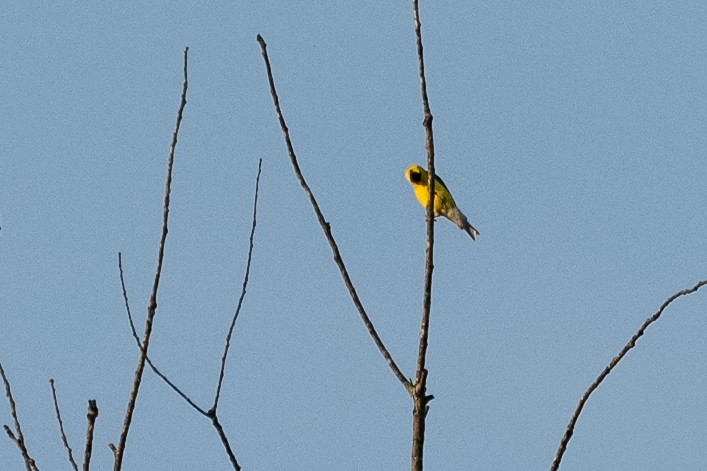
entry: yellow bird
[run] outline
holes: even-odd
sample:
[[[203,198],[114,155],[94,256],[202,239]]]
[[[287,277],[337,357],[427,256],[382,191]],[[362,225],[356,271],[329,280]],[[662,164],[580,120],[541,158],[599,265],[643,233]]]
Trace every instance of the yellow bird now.
[[[443,216],[453,222],[461,229],[465,231],[475,240],[480,235],[479,231],[470,225],[466,217],[457,206],[450,192],[440,177],[435,175],[434,217]],[[405,177],[412,185],[416,196],[421,205],[426,208],[429,201],[429,193],[428,183],[429,175],[427,171],[418,165],[413,165],[408,168],[405,173]]]

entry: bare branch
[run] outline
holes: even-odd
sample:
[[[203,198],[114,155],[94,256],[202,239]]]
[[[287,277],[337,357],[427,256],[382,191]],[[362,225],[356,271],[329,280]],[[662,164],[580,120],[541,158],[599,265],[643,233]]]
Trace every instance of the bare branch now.
[[[69,461],[75,471],[78,471],[78,466],[74,459],[72,449],[70,446],[64,430],[63,423],[57,398],[54,379],[50,379],[50,382],[57,420],[59,425],[61,438],[65,448],[67,450],[68,456]]]
[[[188,86],[188,46],[184,51],[184,74],[183,89],[170,150],[164,200],[162,233],[159,246],[157,266],[154,282],[149,303],[145,328],[140,355],[134,376],[134,380],[119,442],[115,452],[115,458],[114,471],[119,471],[122,467],[122,463],[125,447],[140,386],[146,361],[153,324],[157,308],[157,295],[163,262],[165,245],[168,232],[168,224],[169,208],[174,157],[177,144],[178,135],[183,115],[183,111],[187,102],[186,98]]]
[[[410,394],[412,394],[412,385],[400,370],[380,338],[365,310],[360,300],[346,268],[332,233],[330,225],[326,220],[315,198],[300,169],[285,120],[281,110],[267,51],[267,45],[262,36],[258,34],[257,39],[261,47],[263,57],[265,62],[271,93],[275,108],[283,134],[290,159],[297,177],[301,185],[308,197],[331,248],[335,262],[339,268],[345,284],[356,307],[370,335],[394,374]]]
[[[213,406],[211,410],[215,412],[218,406],[222,385],[227,357],[230,345],[232,334],[245,297],[249,276],[252,258],[252,254],[254,245],[254,237],[256,226],[257,207],[260,175],[261,175],[262,159],[259,159],[258,171],[256,179],[255,194],[254,198],[252,223],[249,241],[249,248],[245,273],[242,285],[242,290],[227,334],[225,347],[221,362],[219,378]]]
[[[92,445],[94,432],[95,422],[98,415],[98,410],[96,400],[89,400],[88,403],[87,419],[88,419],[84,457],[83,471],[89,471],[92,452]]]
[[[551,471],[557,471],[567,446],[573,434],[575,426],[582,411],[586,403],[591,395],[624,357],[630,350],[634,348],[638,339],[643,336],[648,327],[660,318],[666,308],[674,301],[680,297],[694,293],[703,286],[707,284],[707,280],[702,280],[692,287],[678,292],[669,297],[660,307],[658,311],[647,319],[616,356],[611,361],[583,394],[568,424],[555,456],[551,467]]]
[[[413,393],[413,441],[411,457],[411,470],[416,471],[421,471],[423,467],[423,458],[426,416],[429,408],[428,403],[434,397],[426,393],[426,386],[428,373],[425,367],[428,343],[432,290],[432,278],[434,266],[434,235],[435,163],[434,138],[432,125],[433,119],[428,99],[425,71],[420,17],[418,0],[413,0],[413,17],[416,36],[420,83],[424,114],[423,125],[426,132],[425,144],[427,153],[428,183],[430,195],[426,210],[427,238],[422,315],[416,377]]]
[[[223,444],[228,455],[234,470],[239,471],[241,470],[241,468],[237,461],[232,449],[231,448],[227,437],[224,431],[222,426],[219,421],[215,410],[212,409],[213,414],[211,416],[212,423],[218,434]]]
[[[146,361],[154,373],[159,377],[173,390],[192,407],[201,414],[209,418],[209,413],[200,407],[155,366],[149,356],[146,355]],[[139,349],[143,350],[141,341],[137,333],[131,312],[128,300],[128,296],[125,284],[124,275],[122,264],[122,254],[118,253],[118,259],[120,278],[124,302],[133,337],[137,344]]]
[[[24,460],[27,471],[38,471],[38,468],[35,462],[31,457],[26,447],[25,439],[23,435],[17,413],[16,404],[12,395],[10,384],[2,367],[0,363],[0,374],[3,380],[5,388],[6,396],[10,405],[11,412],[14,422],[16,435],[8,426],[4,424],[4,428],[9,437],[16,445],[20,451]]]
[[[417,47],[422,98],[424,111],[424,119],[423,123],[426,133],[426,141],[428,176],[428,186],[430,190],[430,197],[426,208],[427,238],[423,308],[418,359],[417,376],[417,382],[422,378],[425,367],[430,312],[431,308],[431,293],[433,268],[434,228],[434,215],[435,177],[434,164],[435,158],[432,122],[433,118],[431,112],[427,92],[420,21],[419,16],[418,0],[413,0],[413,12],[417,42]]]

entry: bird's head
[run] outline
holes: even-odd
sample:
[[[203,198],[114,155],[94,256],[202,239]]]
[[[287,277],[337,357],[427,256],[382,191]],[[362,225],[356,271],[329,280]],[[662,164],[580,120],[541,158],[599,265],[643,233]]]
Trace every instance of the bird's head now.
[[[419,184],[425,184],[427,180],[427,173],[421,166],[417,165],[413,165],[408,168],[405,173],[406,179],[411,183],[416,185]]]

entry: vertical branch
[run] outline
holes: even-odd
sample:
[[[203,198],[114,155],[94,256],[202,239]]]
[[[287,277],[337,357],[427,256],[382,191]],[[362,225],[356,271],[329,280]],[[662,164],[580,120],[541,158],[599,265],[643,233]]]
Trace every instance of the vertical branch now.
[[[657,312],[647,319],[616,356],[611,361],[583,394],[568,424],[557,451],[550,469],[554,471],[558,470],[563,456],[567,446],[573,434],[575,426],[582,411],[586,403],[591,395],[624,357],[630,350],[634,348],[638,339],[643,336],[648,327],[660,318],[666,308],[679,297],[691,294],[699,290],[702,286],[707,285],[707,280],[702,280],[692,287],[678,292],[669,297],[661,306]]]
[[[87,416],[88,422],[87,427],[85,447],[84,456],[83,471],[89,471],[92,452],[92,445],[94,432],[95,422],[98,415],[98,410],[96,400],[88,400],[88,407]]]
[[[308,197],[332,251],[335,262],[340,272],[354,304],[359,312],[360,316],[370,335],[392,371],[410,394],[412,394],[412,385],[399,368],[383,343],[365,310],[349,275],[331,230],[330,224],[326,220],[315,198],[300,169],[289,134],[288,128],[281,110],[267,51],[267,45],[262,37],[258,34],[257,39],[260,45],[266,68],[271,94],[287,148],[289,157],[300,184]]]
[[[65,448],[67,450],[68,456],[69,461],[75,471],[78,471],[78,466],[74,459],[72,450],[70,446],[64,430],[63,423],[61,416],[56,393],[55,384],[54,380],[50,378],[50,382],[57,420],[59,425],[61,438]]]
[[[435,155],[434,148],[434,140],[432,124],[433,118],[430,108],[427,90],[418,0],[413,0],[413,16],[417,45],[421,91],[424,113],[423,125],[426,132],[425,144],[427,153],[428,181],[430,196],[426,210],[427,236],[423,304],[417,367],[413,398],[414,402],[413,411],[413,437],[411,467],[413,471],[423,470],[423,457],[426,415],[428,410],[428,404],[432,397],[426,394],[427,371],[425,367],[428,344],[429,327],[431,306],[434,244]]]
[[[35,462],[31,457],[26,447],[24,435],[23,435],[17,413],[16,404],[12,395],[10,384],[0,363],[0,374],[4,383],[6,395],[10,406],[12,417],[14,421],[16,436],[7,425],[4,425],[4,429],[10,438],[16,445],[20,451],[24,460],[27,471],[37,471],[38,469]]]
[[[425,366],[429,318],[431,307],[431,293],[433,266],[434,230],[435,159],[433,129],[432,125],[433,117],[431,113],[427,92],[421,31],[421,24],[419,18],[418,0],[413,0],[414,7],[413,11],[417,41],[417,48],[419,63],[419,69],[424,115],[423,125],[426,132],[426,138],[425,143],[427,154],[428,178],[428,186],[430,190],[430,196],[426,210],[427,222],[427,239],[424,286],[423,313],[421,336],[418,359],[417,378],[418,382],[422,377]]]
[[[207,414],[210,419],[222,442],[233,467],[237,471],[241,469],[217,415],[217,410],[225,372],[225,366],[231,342],[232,334],[244,300],[248,283],[254,245],[254,238],[257,221],[257,208],[259,189],[259,183],[262,165],[262,160],[260,158],[257,173],[253,206],[253,212],[246,268],[241,292],[236,309],[227,333],[224,351],[222,358],[218,382],[213,405]]]
[[[213,406],[211,410],[215,414],[218,404],[224,376],[225,366],[230,345],[232,334],[245,297],[249,276],[252,258],[252,254],[254,245],[254,237],[256,226],[257,207],[260,175],[261,175],[262,159],[259,159],[258,171],[256,179],[255,194],[254,198],[252,223],[249,241],[249,248],[245,273],[241,292],[234,315],[231,322],[226,339],[226,343],[222,357],[219,378]]]
[[[119,443],[114,452],[115,458],[114,471],[119,471],[122,467],[122,462],[126,443],[145,366],[154,319],[157,308],[157,295],[163,262],[165,245],[168,232],[168,221],[173,165],[178,135],[185,106],[187,102],[186,98],[188,86],[188,46],[184,51],[184,77],[182,94],[170,150],[163,208],[163,220],[162,233],[159,246],[157,267],[149,304],[144,334],[138,362],[135,372],[133,385],[128,404]]]

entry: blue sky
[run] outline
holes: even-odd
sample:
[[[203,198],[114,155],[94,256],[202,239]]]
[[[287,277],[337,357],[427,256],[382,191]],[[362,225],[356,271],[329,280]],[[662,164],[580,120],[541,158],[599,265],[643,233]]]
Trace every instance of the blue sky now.
[[[11,380],[28,446],[42,470],[68,466],[55,422],[48,379],[55,378],[67,432],[75,450],[82,450],[87,399],[97,399],[99,410],[93,456],[94,469],[109,469],[113,460],[107,444],[118,440],[138,353],[123,309],[116,257],[122,251],[133,312],[142,326],[155,266],[167,156],[181,91],[183,47],[190,46],[189,94],[175,164],[171,220],[151,357],[204,408],[212,402],[224,339],[242,284],[258,159],[264,160],[251,283],[236,329],[220,409],[221,419],[244,469],[408,469],[412,403],[369,338],[344,287],[316,219],[292,171],[272,105],[256,35],[263,34],[268,46],[281,101],[302,169],[326,214],[368,313],[404,373],[414,375],[422,297],[425,237],[424,214],[402,174],[409,164],[425,162],[424,134],[410,2],[176,2],[10,2],[0,17],[0,315],[0,360]],[[707,6],[704,2],[641,2],[598,4],[570,2],[447,2],[421,5],[429,92],[434,122],[438,171],[481,236],[475,243],[448,221],[438,221],[432,319],[428,362],[431,402],[425,452],[428,469],[547,469],[581,393],[642,323],[669,295],[707,277],[707,86]],[[561,469],[706,469],[705,292],[676,301],[587,403]],[[230,469],[213,428],[147,371],[126,452],[125,469]],[[22,469],[21,457],[8,438],[0,438],[0,469]],[[3,400],[0,422],[12,423]]]

